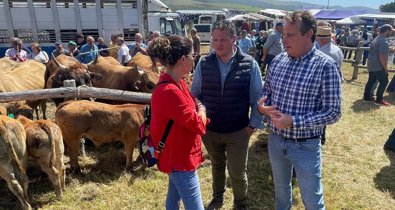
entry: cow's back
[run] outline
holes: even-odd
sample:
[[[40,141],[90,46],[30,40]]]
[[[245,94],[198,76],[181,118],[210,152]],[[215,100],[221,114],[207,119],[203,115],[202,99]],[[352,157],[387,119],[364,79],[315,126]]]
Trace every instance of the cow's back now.
[[[39,62],[33,60],[29,60],[22,63],[18,64],[18,66],[11,71],[0,71],[0,92],[8,92],[28,90],[39,89],[43,89],[45,86],[45,69],[46,69],[45,65]]]
[[[23,126],[16,120],[4,115],[0,115],[0,165],[3,165],[7,163],[11,162],[12,156],[13,155],[7,145],[9,141],[18,159],[23,161],[26,160],[26,135]]]
[[[60,105],[56,112],[55,117],[57,123],[65,136],[70,135],[80,135],[86,136],[93,141],[101,144],[120,140],[128,135],[129,131],[138,127],[143,122],[143,113],[144,105],[127,104],[123,105],[110,105],[98,102],[82,101],[74,101],[70,102],[66,102]]]

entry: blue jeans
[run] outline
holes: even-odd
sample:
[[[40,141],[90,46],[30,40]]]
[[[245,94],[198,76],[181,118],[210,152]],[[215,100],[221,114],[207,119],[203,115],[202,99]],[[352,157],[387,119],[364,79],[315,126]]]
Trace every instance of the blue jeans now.
[[[304,142],[297,142],[290,140],[285,140],[282,136],[275,134],[271,134],[269,138],[268,150],[272,169],[275,190],[276,210],[289,210],[292,206],[292,187],[291,183],[292,177],[292,170],[295,169],[297,179],[305,209],[310,210],[324,210],[323,188],[321,180],[322,163],[321,160],[321,149],[320,138],[307,140]]]
[[[186,210],[202,210],[204,209],[200,190],[200,186],[197,172],[196,171],[174,171],[168,174],[169,178],[169,183],[167,196],[166,201],[166,210],[179,210],[179,202],[181,198]]]

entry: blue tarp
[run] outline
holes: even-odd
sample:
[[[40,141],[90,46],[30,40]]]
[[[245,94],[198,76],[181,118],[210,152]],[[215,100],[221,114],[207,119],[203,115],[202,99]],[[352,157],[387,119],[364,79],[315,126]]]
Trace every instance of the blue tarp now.
[[[325,9],[327,10],[322,10],[314,15],[316,19],[336,20],[337,20],[356,15],[365,14],[368,12],[365,10],[345,10],[329,9]]]

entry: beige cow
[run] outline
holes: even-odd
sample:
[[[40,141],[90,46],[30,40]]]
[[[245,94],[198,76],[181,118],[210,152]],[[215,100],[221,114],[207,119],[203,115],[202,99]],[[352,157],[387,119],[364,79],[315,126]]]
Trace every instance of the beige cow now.
[[[21,123],[16,120],[6,116],[0,115],[0,177],[4,179],[8,183],[8,188],[12,191],[14,195],[18,197],[24,210],[30,210],[31,207],[28,201],[28,193],[27,193],[29,182],[26,172],[27,151],[26,150],[26,134],[24,129]]]
[[[65,184],[65,167],[63,158],[64,150],[63,139],[61,131],[59,127],[54,123],[48,120],[41,120],[33,121],[21,115],[17,115],[17,120],[22,123],[25,129],[26,133],[26,140],[27,144],[28,156],[36,161],[44,172],[48,175],[55,189],[56,196],[60,199],[62,196],[62,190],[64,190]]]
[[[80,149],[80,140],[83,136],[89,138],[96,146],[100,146],[101,144],[121,141],[124,145],[126,156],[126,169],[128,170],[132,168],[133,151],[138,140],[138,134],[139,128],[143,121],[144,115],[144,105],[133,104],[115,105],[110,105],[102,103],[86,101],[68,101],[61,104],[58,108],[55,115],[56,122],[62,131],[63,137],[68,149],[70,156],[70,162],[73,169],[79,172],[78,157]]]

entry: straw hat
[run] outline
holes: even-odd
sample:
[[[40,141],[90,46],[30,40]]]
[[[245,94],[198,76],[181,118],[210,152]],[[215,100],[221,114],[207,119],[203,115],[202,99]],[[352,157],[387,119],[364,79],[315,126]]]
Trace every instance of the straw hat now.
[[[331,28],[327,26],[319,26],[317,32],[317,37],[331,37]]]

